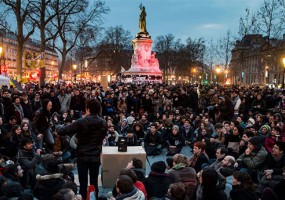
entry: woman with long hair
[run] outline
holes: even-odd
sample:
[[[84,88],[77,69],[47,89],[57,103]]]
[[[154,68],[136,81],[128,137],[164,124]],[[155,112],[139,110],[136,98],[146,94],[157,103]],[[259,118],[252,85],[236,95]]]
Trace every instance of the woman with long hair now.
[[[12,126],[11,130],[5,137],[7,153],[6,152],[7,156],[8,156],[12,158],[16,158],[15,157],[17,153],[20,148],[21,144],[21,139],[22,141],[23,135],[21,133],[21,127],[19,125],[16,125]]]
[[[47,143],[49,145],[53,145],[54,143],[54,138],[51,131],[51,116],[52,102],[48,99],[44,99],[42,102],[42,108],[38,110],[35,114],[35,118],[33,120],[32,125],[33,123],[33,128],[35,132],[36,136],[36,145],[37,149],[42,149],[43,147],[43,142]]]
[[[255,191],[253,185],[251,178],[249,174],[245,172],[236,171],[233,175],[232,190],[230,193],[230,196],[232,200],[257,200],[258,198],[254,192]]]
[[[199,173],[198,175],[199,183],[196,193],[196,200],[226,200],[227,198],[226,194],[225,193],[222,188],[219,187],[218,180],[219,182],[218,174],[215,169],[211,168],[207,168]]]

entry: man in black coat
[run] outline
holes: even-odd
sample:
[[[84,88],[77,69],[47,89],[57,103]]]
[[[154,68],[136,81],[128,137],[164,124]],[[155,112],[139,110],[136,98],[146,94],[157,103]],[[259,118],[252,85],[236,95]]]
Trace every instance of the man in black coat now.
[[[100,163],[100,155],[102,150],[102,146],[103,140],[107,131],[107,125],[105,120],[98,116],[98,113],[100,113],[101,105],[99,101],[93,99],[88,101],[86,105],[86,116],[77,120],[71,124],[65,127],[61,126],[56,126],[56,130],[58,134],[65,135],[72,135],[75,133],[77,133],[78,142],[76,152],[77,150],[77,164],[80,186],[80,193],[85,200],[87,196],[87,192],[88,172],[89,170],[90,181],[90,185],[94,185],[96,190],[96,196],[98,199],[98,178]]]

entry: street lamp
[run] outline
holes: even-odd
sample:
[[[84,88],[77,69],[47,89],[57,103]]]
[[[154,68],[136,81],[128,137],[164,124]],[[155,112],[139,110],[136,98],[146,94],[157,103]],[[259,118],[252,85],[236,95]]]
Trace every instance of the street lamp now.
[[[283,74],[282,85],[283,90],[284,88],[284,80],[285,66],[285,57],[282,59],[283,63],[283,67],[284,69]]]
[[[216,73],[217,73],[216,77],[217,81],[217,84],[219,84],[219,82],[218,78],[220,73],[221,73],[221,69],[219,65],[215,68]]]
[[[76,84],[76,73],[77,65],[75,64],[73,65],[74,73],[74,81]]]
[[[0,46],[0,74],[2,74],[2,58],[3,52],[3,48],[4,47]]]

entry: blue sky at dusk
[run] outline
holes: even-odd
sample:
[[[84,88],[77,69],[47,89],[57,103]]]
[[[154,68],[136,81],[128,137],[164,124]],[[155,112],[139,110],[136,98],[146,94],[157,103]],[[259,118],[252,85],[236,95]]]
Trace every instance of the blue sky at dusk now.
[[[202,37],[208,41],[213,39],[214,41],[225,35],[228,29],[230,29],[233,35],[237,35],[238,31],[240,17],[244,17],[246,8],[256,11],[264,0],[105,0],[106,4],[111,10],[109,14],[104,16],[104,27],[122,25],[124,29],[130,30],[133,37],[139,32],[138,21],[140,12],[139,8],[140,2],[146,7],[147,17],[147,30],[154,40],[159,35],[164,35],[171,33],[177,38],[184,40],[189,37],[193,38],[193,39]]]

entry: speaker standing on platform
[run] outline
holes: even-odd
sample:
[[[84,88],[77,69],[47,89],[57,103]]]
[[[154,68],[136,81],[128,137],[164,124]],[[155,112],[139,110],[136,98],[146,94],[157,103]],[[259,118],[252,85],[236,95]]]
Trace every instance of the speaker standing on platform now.
[[[96,192],[96,196],[98,200],[98,182],[99,168],[101,163],[100,160],[100,156],[102,149],[102,143],[107,131],[107,125],[105,120],[98,116],[101,110],[101,105],[99,101],[93,99],[88,101],[86,105],[86,116],[77,120],[71,124],[67,126],[57,126],[56,129],[57,133],[63,135],[71,135],[77,133],[78,142],[76,151],[77,157],[77,162],[78,172],[80,187],[80,193],[85,200],[87,196],[87,192],[88,172],[89,170],[90,181],[90,185],[94,185]]]

